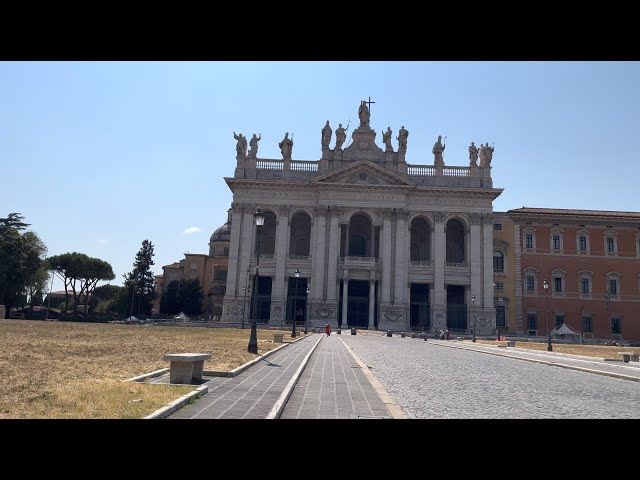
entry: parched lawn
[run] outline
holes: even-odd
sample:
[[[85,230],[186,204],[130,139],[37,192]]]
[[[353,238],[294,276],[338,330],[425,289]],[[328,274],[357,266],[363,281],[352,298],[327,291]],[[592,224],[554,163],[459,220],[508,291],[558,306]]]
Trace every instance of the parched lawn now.
[[[212,354],[212,360],[205,362],[204,370],[231,370],[257,357],[247,352],[250,329],[182,327],[160,327],[152,326],[9,320],[0,319],[0,419],[17,418],[142,418],[195,388],[190,386],[140,384],[122,380],[170,366],[162,358],[165,353],[195,352]],[[257,330],[259,356],[280,345],[272,343],[274,330]],[[284,341],[291,341],[290,332],[284,332]]]

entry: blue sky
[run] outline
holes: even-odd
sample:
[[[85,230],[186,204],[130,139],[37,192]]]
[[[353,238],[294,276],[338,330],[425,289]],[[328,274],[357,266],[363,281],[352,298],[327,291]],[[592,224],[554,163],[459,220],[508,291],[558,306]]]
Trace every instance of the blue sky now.
[[[120,285],[144,239],[154,242],[154,274],[162,273],[162,266],[181,259],[185,252],[207,253],[209,235],[225,221],[232,196],[222,177],[234,175],[236,134],[262,134],[258,157],[281,159],[278,143],[287,131],[294,134],[293,159],[319,160],[321,130],[328,119],[333,129],[351,119],[348,143],[361,99],[372,98],[371,125],[378,133],[376,140],[382,146],[381,131],[391,126],[394,140],[401,125],[409,130],[407,163],[433,164],[431,149],[439,133],[446,137],[445,165],[467,165],[469,141],[496,143],[492,162],[494,186],[506,189],[493,205],[496,212],[524,206],[634,211],[640,210],[636,195],[640,169],[639,141],[640,129],[640,62],[344,62],[0,62],[0,216],[19,211],[47,245],[50,255],[76,250],[110,262]]]

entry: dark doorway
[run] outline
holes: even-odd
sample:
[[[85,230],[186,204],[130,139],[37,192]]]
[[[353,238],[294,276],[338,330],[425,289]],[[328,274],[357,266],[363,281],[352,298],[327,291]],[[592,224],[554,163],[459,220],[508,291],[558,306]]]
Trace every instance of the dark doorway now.
[[[349,327],[368,328],[369,294],[369,281],[353,280],[348,281],[348,301],[347,322]]]
[[[307,284],[307,278],[301,278],[289,277],[287,298],[286,317],[286,323],[291,324],[295,315],[296,325],[304,325],[305,319],[306,306],[307,296],[306,292]],[[297,281],[297,289],[296,286],[296,279]]]
[[[411,330],[430,330],[431,326],[430,315],[429,292],[429,284],[412,283],[410,289],[410,324]]]
[[[257,277],[257,291],[252,302],[251,311],[255,317],[257,322],[268,322],[270,318],[271,295],[272,287],[272,277],[261,277]]]
[[[467,331],[467,308],[465,302],[465,290],[464,286],[450,285],[447,288],[447,328],[451,331]]]

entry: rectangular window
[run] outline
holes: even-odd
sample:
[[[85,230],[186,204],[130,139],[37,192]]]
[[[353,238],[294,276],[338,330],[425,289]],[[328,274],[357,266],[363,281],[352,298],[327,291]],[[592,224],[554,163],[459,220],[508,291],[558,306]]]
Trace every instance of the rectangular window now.
[[[562,284],[562,278],[560,277],[554,277],[554,291],[557,292],[561,292],[563,291]]]
[[[553,249],[558,250],[560,249],[560,236],[558,235],[553,235]]]
[[[580,280],[581,288],[581,292],[582,294],[586,294],[590,293],[589,288],[589,279],[587,278],[583,278]]]
[[[537,330],[537,313],[527,313],[527,326],[528,330]]]
[[[502,291],[504,290],[504,286],[502,282],[497,282],[496,281],[495,286],[496,291]]]
[[[493,230],[502,230],[502,224],[500,223],[494,223],[493,226]]]
[[[611,333],[614,334],[621,334],[621,322],[620,318],[616,317],[612,317],[611,320]]]
[[[583,332],[592,332],[592,317],[590,316],[584,316],[582,317],[583,325]]]
[[[587,250],[587,240],[586,236],[580,236],[579,239],[579,250],[583,252]]]
[[[506,327],[506,315],[505,306],[497,306],[496,309],[496,326],[499,327]]]
[[[616,295],[618,294],[617,281],[616,279],[610,279],[609,282],[609,293],[612,295]]]
[[[564,322],[564,315],[560,314],[559,315],[555,315],[555,328],[558,329]]]
[[[535,289],[535,277],[532,275],[527,275],[526,278],[526,285],[527,291],[534,291]]]
[[[610,237],[607,237],[606,241],[607,245],[607,252],[611,253],[615,252],[615,247],[614,238]]]
[[[228,257],[229,255],[229,247],[224,247],[223,256]]]
[[[191,263],[191,270],[196,270],[197,268],[197,264],[195,263]]]
[[[499,255],[494,255],[493,260],[494,265],[493,266],[494,271],[501,272],[505,271],[504,270],[504,259],[502,255],[498,254]]]
[[[525,236],[525,248],[533,248],[533,236],[531,233],[527,233]]]
[[[215,271],[214,278],[215,280],[222,281],[226,281],[227,277],[227,270],[225,269],[216,269]]]

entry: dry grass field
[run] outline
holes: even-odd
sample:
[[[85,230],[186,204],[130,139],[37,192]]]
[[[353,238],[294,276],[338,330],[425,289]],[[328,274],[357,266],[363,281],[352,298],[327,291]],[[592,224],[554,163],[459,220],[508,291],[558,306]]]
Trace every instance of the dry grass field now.
[[[0,325],[0,418],[142,418],[196,387],[189,386],[155,385],[121,381],[129,378],[170,366],[161,357],[166,353],[199,352],[212,354],[212,360],[205,362],[204,368],[212,370],[231,370],[256,357],[246,351],[250,330],[188,327],[159,327],[151,326],[8,320],[1,319]],[[272,343],[274,330],[258,330],[259,355],[280,345]],[[284,332],[284,341],[291,341],[290,332]]]

